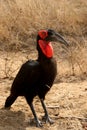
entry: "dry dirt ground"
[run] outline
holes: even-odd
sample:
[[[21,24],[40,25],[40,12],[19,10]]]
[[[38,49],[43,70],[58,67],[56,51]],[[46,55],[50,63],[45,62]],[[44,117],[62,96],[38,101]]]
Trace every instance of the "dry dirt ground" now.
[[[86,79],[84,80],[79,79],[75,81],[69,83],[67,78],[67,82],[65,82],[63,81],[58,83],[56,82],[53,86],[49,93],[47,94],[45,102],[46,102],[48,109],[49,113],[51,117],[55,122],[53,125],[45,124],[43,121],[43,127],[41,128],[37,128],[33,119],[33,116],[29,107],[24,98],[25,97],[19,97],[14,104],[13,104],[11,109],[9,110],[7,110],[3,109],[4,103],[6,98],[9,94],[10,87],[12,83],[13,79],[3,78],[4,72],[5,71],[2,71],[0,73],[0,130],[41,130],[39,129],[46,130],[87,130],[87,81]],[[34,100],[34,102],[35,108],[39,118],[41,120],[44,113],[39,100],[37,96]],[[5,58],[5,55],[1,53],[0,54],[0,61],[1,70],[4,68],[4,63],[3,59]],[[16,63],[18,66],[18,60],[20,59],[16,59],[15,65]]]

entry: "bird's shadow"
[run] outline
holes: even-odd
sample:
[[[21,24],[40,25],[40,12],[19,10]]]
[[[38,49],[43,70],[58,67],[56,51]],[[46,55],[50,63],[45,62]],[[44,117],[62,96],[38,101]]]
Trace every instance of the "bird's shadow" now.
[[[36,129],[36,124],[35,119],[30,117],[31,118],[26,119],[25,114],[25,113],[19,110],[20,111],[15,111],[10,109],[0,108],[0,130],[6,129],[7,130],[26,130],[26,128],[30,128],[30,126],[33,130],[34,126]]]
[[[26,126],[25,120],[25,116],[24,112],[20,111],[17,111],[7,110],[3,108],[1,108],[0,111],[0,129],[4,129],[11,130],[11,129],[14,130],[20,130],[18,129],[22,130],[26,130],[25,124]]]

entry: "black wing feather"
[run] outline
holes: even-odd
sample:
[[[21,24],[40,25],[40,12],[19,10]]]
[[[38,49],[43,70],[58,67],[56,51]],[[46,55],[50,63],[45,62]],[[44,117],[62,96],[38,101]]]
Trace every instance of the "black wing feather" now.
[[[11,88],[11,91],[16,91],[15,94],[17,91],[18,95],[20,93],[21,96],[27,88],[28,90],[34,86],[35,86],[36,83],[37,85],[40,80],[41,74],[41,70],[40,63],[38,61],[32,60],[30,60],[28,61],[27,62],[23,64],[14,80]]]

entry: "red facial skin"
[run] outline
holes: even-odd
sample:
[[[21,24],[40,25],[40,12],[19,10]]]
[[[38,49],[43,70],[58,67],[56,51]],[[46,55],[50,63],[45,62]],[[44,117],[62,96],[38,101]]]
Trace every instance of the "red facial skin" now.
[[[38,43],[43,53],[47,58],[51,58],[53,55],[53,49],[51,43],[52,42],[48,42],[44,40],[39,40],[39,43]]]

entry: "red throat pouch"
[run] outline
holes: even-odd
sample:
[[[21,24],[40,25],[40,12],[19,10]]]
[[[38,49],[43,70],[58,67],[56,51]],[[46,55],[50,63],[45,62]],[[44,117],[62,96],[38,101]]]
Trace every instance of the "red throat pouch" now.
[[[43,53],[47,58],[51,58],[53,55],[53,50],[52,46],[50,42],[47,42],[43,40],[39,40],[39,42],[38,42],[41,49]]]

